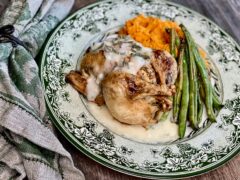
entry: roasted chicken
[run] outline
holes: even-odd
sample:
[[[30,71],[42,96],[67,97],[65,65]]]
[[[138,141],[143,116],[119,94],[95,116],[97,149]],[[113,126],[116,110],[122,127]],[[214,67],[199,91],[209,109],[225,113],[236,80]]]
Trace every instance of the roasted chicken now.
[[[121,63],[119,63],[115,60],[111,60],[112,64],[108,62],[106,55],[102,49],[97,51],[87,53],[82,60],[80,71],[71,71],[66,77],[66,81],[70,83],[75,89],[88,98],[88,100],[93,101],[99,105],[103,105],[105,103],[113,117],[122,123],[146,126],[155,122],[156,122],[155,117],[158,112],[163,111],[169,111],[172,107],[172,102],[170,97],[175,93],[175,88],[174,84],[177,77],[177,64],[174,58],[167,51],[153,51],[146,61],[149,61],[146,63],[142,63],[142,57],[136,58],[136,54],[134,57],[131,57],[131,53],[125,53],[128,55],[123,58]],[[131,70],[132,66],[136,64],[135,60],[139,69]],[[91,90],[94,92],[92,96],[88,96]],[[110,57],[113,59],[114,55]]]
[[[155,122],[154,117],[155,114],[158,109],[158,107],[152,104],[147,102],[144,98],[138,99],[133,99],[129,96],[134,92],[130,89],[129,84],[129,80],[127,79],[135,78],[130,75],[132,74],[130,74],[121,72],[110,72],[104,79],[102,83],[102,90],[105,102],[107,106],[113,117],[114,117],[121,122],[128,124],[139,124],[145,126],[150,123],[151,123]],[[136,91],[141,91],[141,89],[137,89]]]

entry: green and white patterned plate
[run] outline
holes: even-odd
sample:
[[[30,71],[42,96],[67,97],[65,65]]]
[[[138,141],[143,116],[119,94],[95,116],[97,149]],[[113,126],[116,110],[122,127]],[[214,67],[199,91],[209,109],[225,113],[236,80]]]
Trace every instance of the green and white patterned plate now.
[[[46,46],[42,57],[41,68],[41,78],[45,91],[46,102],[54,123],[70,142],[89,157],[104,165],[121,172],[137,176],[153,178],[177,178],[193,176],[209,171],[221,165],[238,153],[240,148],[240,48],[234,40],[216,25],[204,17],[190,10],[176,4],[164,1],[136,0],[120,0],[116,1],[103,1],[93,4],[78,11],[63,22],[55,31],[50,38]],[[85,99],[74,90],[70,85],[65,83],[65,75],[71,70],[75,69],[79,64],[78,59],[83,53],[95,37],[115,27],[122,25],[125,21],[139,13],[156,16],[161,18],[173,20],[186,25],[194,37],[197,43],[201,45],[208,53],[219,71],[222,79],[223,88],[221,92],[225,106],[218,115],[217,119],[217,123],[204,125],[204,130],[193,133],[182,141],[177,141],[170,143],[145,144],[127,139],[116,134],[103,126],[97,121],[97,117],[93,117],[85,104]]]

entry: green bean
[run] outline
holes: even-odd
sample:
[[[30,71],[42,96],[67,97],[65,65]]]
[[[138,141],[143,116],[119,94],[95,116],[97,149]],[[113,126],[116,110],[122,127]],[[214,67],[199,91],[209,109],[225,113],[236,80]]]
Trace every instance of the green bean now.
[[[214,109],[219,110],[223,107],[223,105],[219,99],[212,86],[213,101],[213,105]],[[203,87],[201,85],[199,92],[200,90],[200,95],[203,100],[205,100],[205,95]]]
[[[189,38],[187,38],[187,58],[189,66],[189,110],[188,112],[189,120],[192,126],[197,129],[198,128],[197,117],[197,77],[196,66],[193,53],[192,50],[192,44]]]
[[[186,29],[184,25],[181,25],[183,31],[184,31],[186,38],[190,42],[191,42],[193,46],[192,45],[192,50],[194,55],[196,64],[201,77],[201,79],[203,83],[205,95],[205,104],[207,111],[208,118],[213,122],[216,122],[216,118],[213,109],[213,99],[211,83],[210,83],[206,66],[201,56],[200,55],[195,43],[187,29]]]
[[[186,60],[186,56],[184,56],[183,61],[183,82],[181,102],[181,106],[179,114],[179,134],[180,138],[183,138],[185,134],[186,128],[187,117],[189,101],[189,87],[188,70],[188,66]]]
[[[181,41],[178,35],[177,34],[176,32],[175,44],[177,47],[178,49],[179,45],[180,47]]]
[[[198,109],[197,118],[198,126],[200,122],[201,122],[203,113],[203,104],[200,94],[200,88],[199,86],[198,97]]]
[[[194,51],[196,59],[197,65],[199,69],[202,81],[203,81],[204,90],[205,94],[205,103],[207,111],[208,118],[213,122],[216,122],[216,118],[214,113],[213,110],[213,97],[211,84],[208,77],[208,74],[205,68],[205,65],[199,54],[198,50],[196,49],[194,49]]]
[[[198,50],[195,47],[194,52],[197,64],[203,83],[205,95],[205,103],[207,111],[208,118],[213,122],[217,121],[213,111],[213,97],[211,84],[209,80],[207,71],[204,63],[200,55],[199,54]]]
[[[201,83],[201,80],[199,78],[200,83],[199,84],[199,92],[202,99],[203,101],[205,99],[205,95],[203,87]]]
[[[219,99],[216,93],[212,87],[213,99],[213,106],[216,110],[220,110],[223,106],[223,105]]]
[[[174,122],[177,122],[181,100],[182,91],[183,77],[183,65],[184,49],[184,45],[181,45],[180,50],[178,61],[178,69],[179,67],[178,74],[179,72],[178,77],[176,83],[176,93],[173,98],[173,118]]]
[[[198,110],[199,106],[198,108],[199,104],[198,102],[199,92],[199,87],[197,73],[197,69],[196,72],[196,76],[195,74],[196,77],[194,82],[195,84],[195,88],[196,92],[195,93],[194,99],[195,107],[194,105],[195,109],[195,117],[196,124],[195,128],[199,128],[198,123],[199,125],[197,118],[196,117],[198,117]],[[196,70],[196,65],[194,62],[195,68]]]
[[[181,41],[176,31],[175,32],[175,44],[177,51],[177,53],[175,50],[175,57],[176,59],[178,55],[179,57],[181,45]],[[182,44],[184,44],[183,42]]]
[[[168,112],[163,112],[159,120],[159,121],[163,121],[167,119],[168,116],[170,111],[166,111]]]
[[[168,118],[170,111],[166,111],[166,112],[161,111],[159,112],[158,112],[156,117],[155,118],[159,121],[157,122],[164,121]]]
[[[204,101],[205,99],[205,94],[203,86],[201,82],[201,80],[198,81],[200,81],[199,86],[199,92],[202,100]]]
[[[173,29],[170,29],[170,52],[172,56],[176,57],[176,49],[175,45],[176,39],[176,34],[175,29],[171,28]]]

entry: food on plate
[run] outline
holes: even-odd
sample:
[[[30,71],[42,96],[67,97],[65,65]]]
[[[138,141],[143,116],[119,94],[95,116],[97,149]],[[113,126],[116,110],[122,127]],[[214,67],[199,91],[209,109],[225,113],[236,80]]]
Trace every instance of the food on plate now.
[[[179,138],[184,138],[188,120],[193,129],[198,129],[201,121],[204,108],[206,107],[207,116],[213,123],[216,119],[215,110],[221,109],[222,105],[212,86],[210,79],[210,75],[211,65],[207,59],[206,53],[197,45],[189,32],[184,25],[179,25],[175,22],[161,20],[155,17],[148,17],[140,15],[127,21],[123,27],[117,31],[106,33],[100,41],[93,44],[86,52],[81,61],[80,70],[72,70],[66,77],[66,81],[72,85],[75,89],[86,97],[88,101],[94,102],[100,106],[106,106],[113,117],[118,121],[125,124],[132,125],[139,125],[146,128],[159,122],[167,118],[171,112],[171,119],[172,123],[178,123]]]
[[[149,16],[147,17],[143,15],[140,15],[126,22],[124,27],[121,29],[120,34],[125,34],[130,35],[135,41],[140,42],[143,46],[151,48],[157,50],[163,50],[170,51],[170,47],[169,46],[170,42],[170,38],[169,33],[165,30],[168,29],[174,29],[177,33],[180,38],[183,38],[184,35],[181,29],[178,24],[172,21],[164,21],[158,18],[153,17]]]
[[[177,72],[177,66],[175,60],[171,57],[169,53],[163,51],[159,52],[156,52],[155,56],[150,62],[152,66],[144,66],[138,71],[136,75],[126,72],[122,72],[121,70],[117,70],[108,74],[102,82],[102,90],[104,99],[109,110],[114,117],[120,121],[124,123],[131,124],[139,124],[145,126],[151,123],[155,123],[157,121],[154,119],[156,112],[160,111],[165,111],[171,109],[172,104],[168,98],[174,94],[174,90],[173,85],[175,81]],[[151,73],[148,74],[148,71],[153,71],[152,78],[156,82],[151,82],[149,75],[151,76]],[[159,83],[155,80],[159,77]]]

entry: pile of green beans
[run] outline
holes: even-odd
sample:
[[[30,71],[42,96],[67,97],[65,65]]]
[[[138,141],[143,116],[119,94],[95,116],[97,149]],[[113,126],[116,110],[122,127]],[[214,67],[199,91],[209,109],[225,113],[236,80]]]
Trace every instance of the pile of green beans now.
[[[177,59],[178,63],[178,77],[175,84],[176,86],[176,92],[173,98],[173,118],[174,122],[178,122],[179,126],[179,137],[182,138],[185,136],[187,121],[189,121],[193,129],[198,129],[202,118],[204,106],[205,105],[208,118],[211,122],[216,122],[216,116],[213,110],[220,110],[223,106],[221,102],[215,92],[211,84],[210,79],[206,65],[199,52],[199,50],[191,35],[184,25],[180,25],[185,36],[185,41],[181,42],[179,37],[174,29],[170,29],[170,51],[171,55]]]

